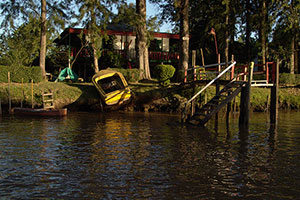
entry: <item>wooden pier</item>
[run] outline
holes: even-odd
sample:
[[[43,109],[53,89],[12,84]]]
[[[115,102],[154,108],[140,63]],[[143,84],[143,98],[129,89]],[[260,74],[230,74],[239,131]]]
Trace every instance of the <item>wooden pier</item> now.
[[[272,62],[267,63],[264,71],[257,70],[257,68],[263,65],[256,65],[252,62],[250,65],[240,66],[236,66],[236,62],[233,60],[229,63],[220,63],[220,58],[218,63],[210,65],[190,68],[185,73],[185,83],[194,83],[195,85],[208,80],[204,80],[203,77],[208,77],[215,73],[215,78],[209,81],[200,91],[196,92],[194,96],[185,103],[185,107],[181,116],[182,122],[186,122],[195,125],[205,125],[213,116],[217,116],[218,112],[227,105],[226,119],[228,120],[231,106],[231,102],[236,96],[240,94],[240,108],[239,125],[246,128],[248,127],[250,118],[250,105],[251,87],[266,87],[271,88],[271,95],[270,118],[271,123],[277,124],[278,114],[278,94],[279,66]],[[217,92],[214,97],[207,102],[200,108],[196,109],[195,106],[197,98],[210,86],[214,84]],[[263,74],[266,78],[262,80],[252,79],[255,74]],[[224,86],[220,91],[220,84],[221,80]],[[255,66],[257,71],[253,70]]]

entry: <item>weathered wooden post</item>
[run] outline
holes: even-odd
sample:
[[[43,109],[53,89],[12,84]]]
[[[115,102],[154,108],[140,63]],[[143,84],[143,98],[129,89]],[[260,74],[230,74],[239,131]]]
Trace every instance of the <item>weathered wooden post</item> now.
[[[235,69],[235,65],[233,65],[231,71],[230,80],[232,80],[233,79],[235,74],[234,75]],[[231,60],[233,64],[234,61],[234,55],[232,55],[232,59]]]
[[[253,72],[254,62],[251,62],[248,77],[248,82],[246,82],[246,86],[244,87],[242,87],[241,95],[240,110],[239,123],[240,127],[246,128],[247,129],[249,124],[250,112],[250,96],[251,84],[252,80],[251,80]]]
[[[230,114],[232,105],[231,102],[231,100],[228,104],[227,102],[226,115],[226,123],[229,123]],[[229,91],[228,94],[229,97],[231,95]]]
[[[220,54],[218,54],[218,63],[219,65],[217,67],[217,75],[216,75],[217,77],[220,73],[221,69],[221,64],[220,66],[221,61]],[[220,90],[220,84],[219,77],[216,81],[216,96],[217,96]],[[218,124],[218,111],[215,115],[215,125],[217,128]]]
[[[219,64],[217,68],[217,75],[215,76],[218,76],[221,70],[221,64],[220,66],[221,61],[220,54],[218,54],[218,64]],[[219,93],[220,87],[219,79],[217,79],[216,82],[216,95]]]
[[[196,81],[197,77],[197,72],[195,66],[196,68],[196,50],[192,50],[192,64],[194,77],[194,81]]]
[[[195,66],[196,68],[196,51],[194,50],[192,50],[192,60],[193,74],[194,78],[193,79],[195,82],[197,79],[197,74]],[[194,99],[191,103],[191,115],[192,117],[195,113],[195,101]],[[196,84],[194,84],[193,89],[193,94],[195,94],[195,90]]]
[[[10,84],[11,80],[10,79],[10,72],[8,72],[8,97],[9,109],[9,113],[11,113],[11,97]]]
[[[23,79],[22,77],[21,86],[22,93],[21,102],[21,108],[23,108],[24,92],[23,83]]]
[[[204,68],[205,65],[204,56],[202,48],[200,49],[201,53],[202,61],[202,65]]]
[[[276,65],[276,67],[274,62],[272,70],[274,72],[275,69],[275,80],[273,80],[273,86],[271,88],[271,98],[270,115],[270,122],[274,124],[277,124],[278,120],[278,97],[279,79],[279,63],[277,59]]]
[[[33,99],[33,81],[31,78],[31,100],[32,108],[34,108]]]
[[[232,104],[230,100],[228,104],[227,103],[226,116],[226,122],[228,125],[229,121],[230,115]],[[230,73],[230,79],[231,81],[234,77],[234,70],[235,66],[233,65]],[[232,60],[231,58],[232,64],[234,61],[234,55],[232,55]],[[230,92],[228,92],[228,96],[230,96]]]
[[[2,115],[2,111],[1,98],[0,99],[0,115]]]

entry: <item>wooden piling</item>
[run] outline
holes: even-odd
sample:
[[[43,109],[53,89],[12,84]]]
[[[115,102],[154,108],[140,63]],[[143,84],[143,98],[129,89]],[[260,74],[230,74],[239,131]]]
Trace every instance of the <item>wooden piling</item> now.
[[[273,64],[273,69],[271,70],[275,70],[275,80],[273,80],[273,87],[271,87],[271,97],[270,114],[270,122],[273,124],[277,124],[278,122],[278,97],[279,79],[279,64],[278,59],[276,63],[277,64]]]
[[[226,115],[226,122],[228,125],[230,116],[231,108],[232,106],[231,101],[227,104]],[[228,93],[228,97],[230,95],[229,91]]]
[[[217,77],[220,73],[221,69],[221,64],[220,66],[221,61],[220,54],[218,54],[218,63],[219,65],[217,67],[217,75],[216,75]],[[216,81],[216,96],[217,96],[220,90],[220,82],[218,78]],[[215,115],[215,118],[216,122],[214,123],[218,123],[218,111]]]
[[[11,113],[11,98],[10,83],[11,81],[10,76],[10,72],[8,72],[8,97],[9,109],[9,113]]]
[[[221,61],[220,54],[218,54],[218,64],[219,64],[217,68],[217,75],[215,76],[219,75],[219,74],[221,70],[221,64],[220,66]],[[219,93],[220,89],[220,82],[218,78],[216,81],[216,95]]]
[[[249,124],[250,112],[250,98],[251,84],[252,80],[251,80],[253,72],[254,62],[251,62],[248,77],[248,82],[247,82],[245,87],[242,88],[241,95],[240,110],[239,123],[240,127],[247,128],[248,128]]]
[[[23,78],[22,77],[21,86],[22,93],[21,102],[21,106],[20,104],[21,108],[23,108],[24,94],[23,82]]]
[[[31,78],[31,100],[32,108],[34,108],[33,99],[33,81]]]
[[[202,61],[202,65],[204,68],[205,65],[204,56],[202,48],[200,49],[201,53]]]
[[[194,77],[194,81],[196,81],[197,76],[197,72],[195,68],[196,66],[196,50],[192,50],[192,64]]]

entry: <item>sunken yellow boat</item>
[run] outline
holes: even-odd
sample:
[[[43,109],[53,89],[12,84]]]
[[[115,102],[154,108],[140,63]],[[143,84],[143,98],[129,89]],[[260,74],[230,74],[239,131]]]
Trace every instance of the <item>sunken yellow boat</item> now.
[[[118,105],[122,105],[129,102],[131,99],[132,95],[129,87],[122,73],[109,69],[105,69],[107,70],[101,70],[95,74],[92,78],[92,82],[99,92],[101,98],[105,105],[110,106]]]

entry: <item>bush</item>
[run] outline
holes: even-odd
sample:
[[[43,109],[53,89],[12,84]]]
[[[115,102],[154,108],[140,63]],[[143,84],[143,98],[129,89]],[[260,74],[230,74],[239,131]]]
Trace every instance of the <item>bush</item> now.
[[[0,66],[0,82],[4,82],[7,83],[8,81],[8,72],[10,72],[11,82],[15,82],[20,83],[22,82],[22,77],[24,83],[27,83],[31,81],[31,79],[36,83],[41,82],[42,80],[41,71],[40,67],[35,67],[17,66]]]
[[[164,65],[163,64],[155,66],[153,73],[156,78],[157,78],[160,83],[160,85],[164,86],[168,86],[170,84],[170,80],[173,76],[175,72],[175,68],[171,65]]]
[[[121,55],[117,52],[115,51],[105,50],[104,53],[104,55],[100,57],[99,62],[101,67],[109,66],[109,67],[113,68],[118,67],[122,67],[126,65],[126,59]]]
[[[281,73],[279,76],[279,83],[285,85],[299,85],[300,83],[300,74],[295,74],[285,73]]]
[[[140,71],[142,70],[138,69],[131,69],[115,68],[111,68],[111,69],[119,72],[122,73],[125,78],[128,82],[136,82],[138,81],[140,76]]]
[[[286,84],[284,85],[289,84],[295,84],[295,74],[283,73],[282,72],[279,76],[279,83],[282,84]]]

